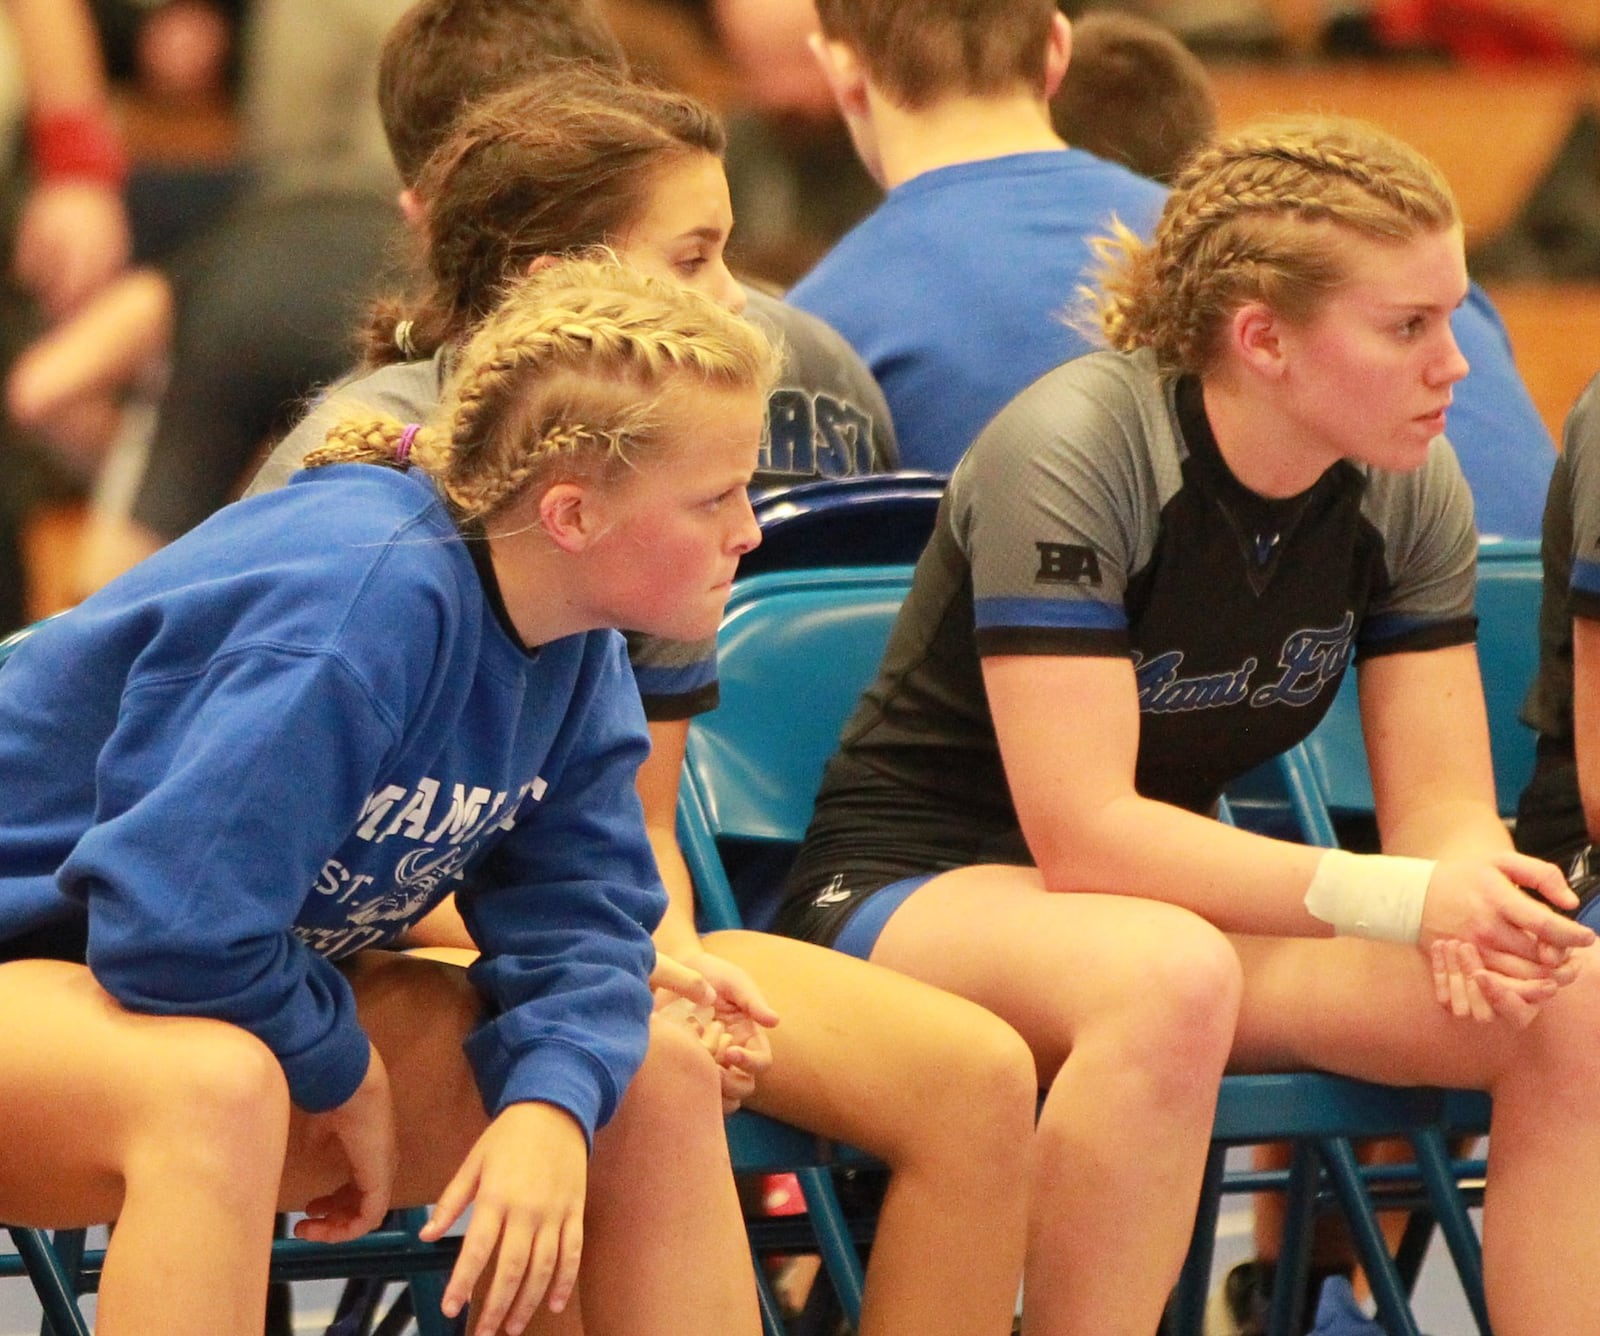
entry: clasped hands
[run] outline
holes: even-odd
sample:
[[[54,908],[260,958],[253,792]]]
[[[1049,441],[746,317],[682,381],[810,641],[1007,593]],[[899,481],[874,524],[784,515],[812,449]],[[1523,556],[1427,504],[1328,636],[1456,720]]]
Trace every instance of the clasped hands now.
[[[1577,977],[1596,933],[1556,910],[1576,910],[1579,900],[1556,865],[1507,851],[1483,860],[1441,860],[1429,883],[1418,946],[1429,956],[1438,1004],[1456,1016],[1485,1022],[1501,1019],[1521,1028],[1531,1023],[1541,1008]]]
[[[655,994],[657,1016],[689,1027],[716,1061],[721,1075],[724,1114],[734,1112],[754,1090],[757,1079],[770,1067],[772,1056],[766,1031],[779,1021],[750,976],[740,967],[706,950],[676,958],[659,953],[649,981]]]

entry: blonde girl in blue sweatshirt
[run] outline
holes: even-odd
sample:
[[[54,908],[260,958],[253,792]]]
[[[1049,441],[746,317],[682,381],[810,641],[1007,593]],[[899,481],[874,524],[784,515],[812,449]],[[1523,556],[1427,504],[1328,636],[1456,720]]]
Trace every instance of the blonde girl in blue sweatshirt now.
[[[588,1228],[583,1294],[588,1332],[755,1332],[758,1320],[723,1141],[716,1070],[687,1034],[658,1037],[673,1122],[647,1157],[637,1128],[605,1130],[647,1048],[654,929],[665,904],[633,783],[648,740],[618,625],[691,640],[715,632],[739,555],[759,540],[746,498],[776,362],[758,331],[704,298],[603,261],[567,260],[523,282],[467,345],[431,422],[345,420],[288,487],[235,505],[25,641],[0,674],[0,1126],[0,1219],[47,1227],[117,1221],[99,1293],[101,1333],[260,1333],[274,1211],[305,1210],[302,1236],[333,1241],[364,1233],[392,1206],[437,1203],[424,1237],[438,1237],[474,1206],[444,1309],[474,1301],[473,1332],[518,1332],[568,1306]],[[482,956],[467,972],[380,949],[452,892]],[[596,1189],[629,1196],[585,1210],[591,1148]]]

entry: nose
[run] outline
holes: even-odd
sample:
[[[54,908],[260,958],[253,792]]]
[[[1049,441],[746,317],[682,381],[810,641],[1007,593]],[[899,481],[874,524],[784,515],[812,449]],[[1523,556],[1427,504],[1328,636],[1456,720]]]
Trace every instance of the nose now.
[[[1470,365],[1461,351],[1452,331],[1446,326],[1445,334],[1446,346],[1442,351],[1442,355],[1432,369],[1431,379],[1434,384],[1442,387],[1452,385],[1463,379],[1469,373]]]
[[[744,491],[735,510],[729,549],[735,556],[741,556],[757,547],[762,539],[761,530],[755,518],[749,498],[748,491]]]
[[[747,295],[743,287],[734,277],[724,261],[719,258],[717,262],[719,274],[717,293],[715,299],[727,309],[736,314],[742,314],[747,304]]]

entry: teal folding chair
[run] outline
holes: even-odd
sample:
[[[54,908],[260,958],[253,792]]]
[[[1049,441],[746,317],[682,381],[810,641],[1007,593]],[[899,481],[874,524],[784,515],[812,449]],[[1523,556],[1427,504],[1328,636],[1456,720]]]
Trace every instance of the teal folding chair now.
[[[742,579],[734,584],[719,636],[718,660],[721,700],[718,708],[692,721],[677,816],[680,843],[694,883],[703,930],[738,928],[745,922],[723,862],[730,843],[767,850],[791,850],[803,835],[824,764],[836,746],[842,723],[872,675],[910,581],[910,566],[789,569]],[[863,1264],[856,1244],[870,1235],[870,1224],[847,1218],[831,1179],[834,1169],[871,1163],[864,1155],[746,1111],[729,1119],[729,1138],[736,1172],[793,1171],[800,1182],[813,1241],[851,1327],[859,1323]],[[751,1221],[752,1242],[758,1254],[789,1245],[763,1239],[763,1222]],[[783,1331],[763,1282],[763,1302],[771,1336]]]
[[[451,1336],[457,1325],[444,1318],[440,1308],[444,1287],[443,1272],[452,1268],[460,1246],[457,1237],[426,1244],[416,1236],[429,1214],[424,1208],[393,1212],[382,1228],[344,1244],[319,1244],[291,1238],[274,1241],[270,1275],[273,1281],[337,1279],[399,1279],[407,1285],[406,1307],[411,1311],[419,1336]],[[43,1312],[42,1336],[91,1336],[77,1299],[98,1289],[104,1261],[104,1249],[88,1249],[84,1230],[47,1231],[0,1223],[12,1240],[17,1253],[0,1258],[0,1278],[27,1277]],[[19,644],[44,623],[36,623],[0,639],[0,669]]]

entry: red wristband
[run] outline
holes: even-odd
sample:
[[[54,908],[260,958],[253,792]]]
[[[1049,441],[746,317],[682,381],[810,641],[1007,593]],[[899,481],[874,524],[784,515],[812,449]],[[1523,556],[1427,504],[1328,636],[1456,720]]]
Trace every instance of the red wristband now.
[[[30,117],[28,130],[30,154],[36,175],[42,180],[69,178],[92,180],[120,190],[128,175],[128,159],[115,125],[102,109],[75,109],[36,113]]]

